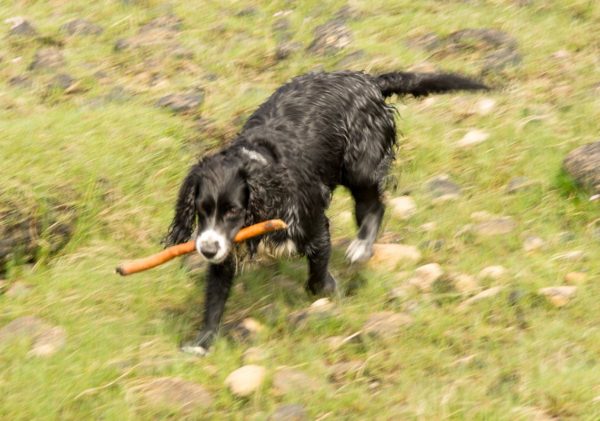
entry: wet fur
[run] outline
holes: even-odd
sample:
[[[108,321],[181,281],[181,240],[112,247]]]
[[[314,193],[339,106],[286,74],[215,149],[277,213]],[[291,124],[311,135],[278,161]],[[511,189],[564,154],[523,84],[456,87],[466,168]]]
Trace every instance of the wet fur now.
[[[237,137],[224,149],[203,159],[192,167],[180,190],[173,222],[166,238],[167,245],[189,240],[198,224],[198,232],[202,232],[209,219],[232,238],[240,227],[278,217],[289,223],[289,230],[270,234],[263,239],[277,246],[292,240],[298,251],[308,259],[309,275],[306,287],[313,294],[331,293],[337,286],[327,268],[331,250],[328,218],[324,215],[334,190],[339,184],[349,189],[355,200],[355,215],[358,228],[357,238],[349,247],[347,255],[350,261],[368,260],[385,211],[382,199],[383,181],[393,160],[396,141],[395,109],[385,103],[385,98],[393,94],[419,96],[456,90],[476,90],[487,89],[484,85],[464,77],[451,74],[425,74],[396,72],[378,76],[348,71],[332,73],[313,73],[297,77],[281,87],[253,113]],[[235,256],[229,255],[223,262],[209,265],[207,273],[204,325],[191,347],[201,350],[208,349],[218,329],[235,273]],[[234,219],[224,216],[233,205],[243,207],[242,215]],[[213,203],[217,203],[210,215],[203,213],[203,203]],[[251,252],[256,251],[259,239],[248,242]]]

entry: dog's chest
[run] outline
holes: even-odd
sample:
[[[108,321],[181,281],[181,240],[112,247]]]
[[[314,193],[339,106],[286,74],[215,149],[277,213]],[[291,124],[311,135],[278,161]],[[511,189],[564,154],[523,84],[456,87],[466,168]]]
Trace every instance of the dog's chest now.
[[[292,239],[288,239],[283,242],[277,242],[261,240],[258,245],[257,252],[259,256],[272,257],[270,258],[289,257],[294,256],[298,254],[296,243]]]

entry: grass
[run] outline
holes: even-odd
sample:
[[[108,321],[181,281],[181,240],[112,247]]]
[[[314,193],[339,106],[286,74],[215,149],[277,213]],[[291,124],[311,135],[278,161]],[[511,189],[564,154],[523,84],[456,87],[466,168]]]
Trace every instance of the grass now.
[[[12,265],[6,276],[10,283],[21,281],[33,287],[25,297],[0,296],[0,326],[22,315],[34,315],[68,330],[67,346],[47,359],[29,357],[27,340],[0,344],[0,419],[22,419],[265,419],[281,403],[302,403],[312,419],[599,419],[600,287],[600,241],[594,235],[599,210],[560,173],[562,159],[572,148],[597,139],[600,104],[597,98],[600,6],[589,0],[534,2],[522,7],[508,0],[469,2],[406,1],[357,3],[358,17],[347,22],[355,38],[348,52],[361,48],[367,54],[349,67],[374,72],[403,68],[426,61],[447,70],[476,74],[482,57],[462,53],[437,58],[405,44],[406,37],[432,32],[444,35],[469,26],[504,29],[518,40],[523,62],[519,67],[488,77],[498,88],[487,96],[497,101],[494,111],[486,116],[465,114],[483,95],[436,96],[433,102],[398,100],[401,145],[393,173],[401,191],[410,190],[419,211],[409,222],[386,217],[385,231],[405,243],[422,247],[422,263],[437,262],[448,272],[478,273],[485,266],[502,263],[509,273],[502,281],[486,281],[482,286],[505,286],[500,295],[459,312],[462,296],[457,292],[411,293],[406,299],[390,303],[386,293],[408,275],[345,267],[341,246],[335,250],[331,268],[345,288],[358,281],[356,292],[336,298],[337,313],[296,328],[287,322],[287,315],[311,304],[302,287],[306,271],[302,261],[289,260],[242,273],[225,313],[228,323],[249,315],[266,327],[253,344],[266,351],[268,378],[261,390],[246,400],[233,397],[222,383],[227,375],[242,364],[242,353],[250,346],[222,334],[208,358],[197,359],[181,354],[176,346],[199,325],[202,302],[202,272],[191,274],[175,263],[126,279],[116,277],[111,270],[122,258],[155,252],[168,225],[178,185],[197,154],[213,148],[234,134],[243,120],[273,89],[294,75],[319,67],[332,71],[342,56],[320,57],[301,51],[281,63],[272,59],[277,42],[271,29],[276,11],[289,10],[291,39],[309,45],[314,28],[331,18],[343,2],[254,2],[256,14],[236,16],[246,2],[103,1],[99,2],[13,0],[0,4],[0,21],[19,14],[30,19],[43,37],[33,41],[2,35],[0,42],[0,193],[7,198],[43,203],[72,190],[77,216],[75,235],[63,250],[32,265]],[[137,380],[155,376],[177,376],[204,385],[216,398],[208,411],[189,415],[144,407],[127,390]],[[134,35],[142,24],[169,12],[183,18],[183,28],[176,39],[194,58],[174,58],[161,48],[114,52],[115,40]],[[332,351],[326,339],[358,331],[371,313],[378,310],[410,311],[415,321],[393,340],[370,339]],[[174,115],[153,105],[161,95],[200,86],[207,95],[200,114],[211,120],[211,135],[196,131],[193,118]],[[45,88],[57,71],[27,71],[36,49],[62,43],[67,65],[59,70],[80,80],[81,91],[70,94]],[[476,211],[512,216],[519,224],[512,234],[487,239],[456,235]],[[318,379],[317,393],[300,389],[293,395],[277,396],[270,387],[272,374],[281,366],[295,367]],[[564,308],[554,308],[536,293],[540,287],[564,284],[564,274],[578,270],[589,274],[574,300]],[[435,205],[422,188],[428,179],[445,172],[464,188],[459,201]],[[335,239],[352,237],[355,228],[340,215],[352,207],[347,193],[337,191],[330,211]],[[75,17],[85,17],[106,28],[99,37],[68,37],[58,28]],[[467,151],[452,146],[471,127],[490,132],[490,140]],[[338,382],[328,379],[331,364],[355,360],[362,362],[363,370]],[[511,195],[505,194],[505,184],[518,175],[538,182],[533,188]],[[524,253],[522,240],[534,234],[547,241],[542,251]],[[555,254],[585,249],[587,261],[554,261]],[[117,85],[129,93],[122,101],[101,100]],[[28,73],[32,87],[11,86],[8,79]],[[440,250],[425,246],[425,240],[445,240]],[[568,50],[569,58],[552,58],[557,50]],[[419,228],[429,221],[437,224],[431,233]],[[563,232],[573,233],[565,243]]]

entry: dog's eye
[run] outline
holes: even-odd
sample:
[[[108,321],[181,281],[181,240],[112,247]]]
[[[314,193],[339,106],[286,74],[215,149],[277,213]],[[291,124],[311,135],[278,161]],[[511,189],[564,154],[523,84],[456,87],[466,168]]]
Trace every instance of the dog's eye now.
[[[225,215],[224,213],[225,218],[235,218],[239,216],[241,214],[242,210],[241,208],[237,207],[231,207],[226,210]]]

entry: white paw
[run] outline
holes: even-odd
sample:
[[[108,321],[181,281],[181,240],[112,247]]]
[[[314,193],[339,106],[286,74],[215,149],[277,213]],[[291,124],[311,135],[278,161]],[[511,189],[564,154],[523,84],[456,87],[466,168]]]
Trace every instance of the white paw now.
[[[181,351],[182,351],[191,355],[192,355],[200,357],[206,356],[208,354],[208,350],[201,346],[187,345],[185,345],[181,347]]]
[[[365,240],[355,239],[349,246],[346,252],[346,258],[352,263],[366,261],[371,257],[372,253],[372,247],[369,241]]]

